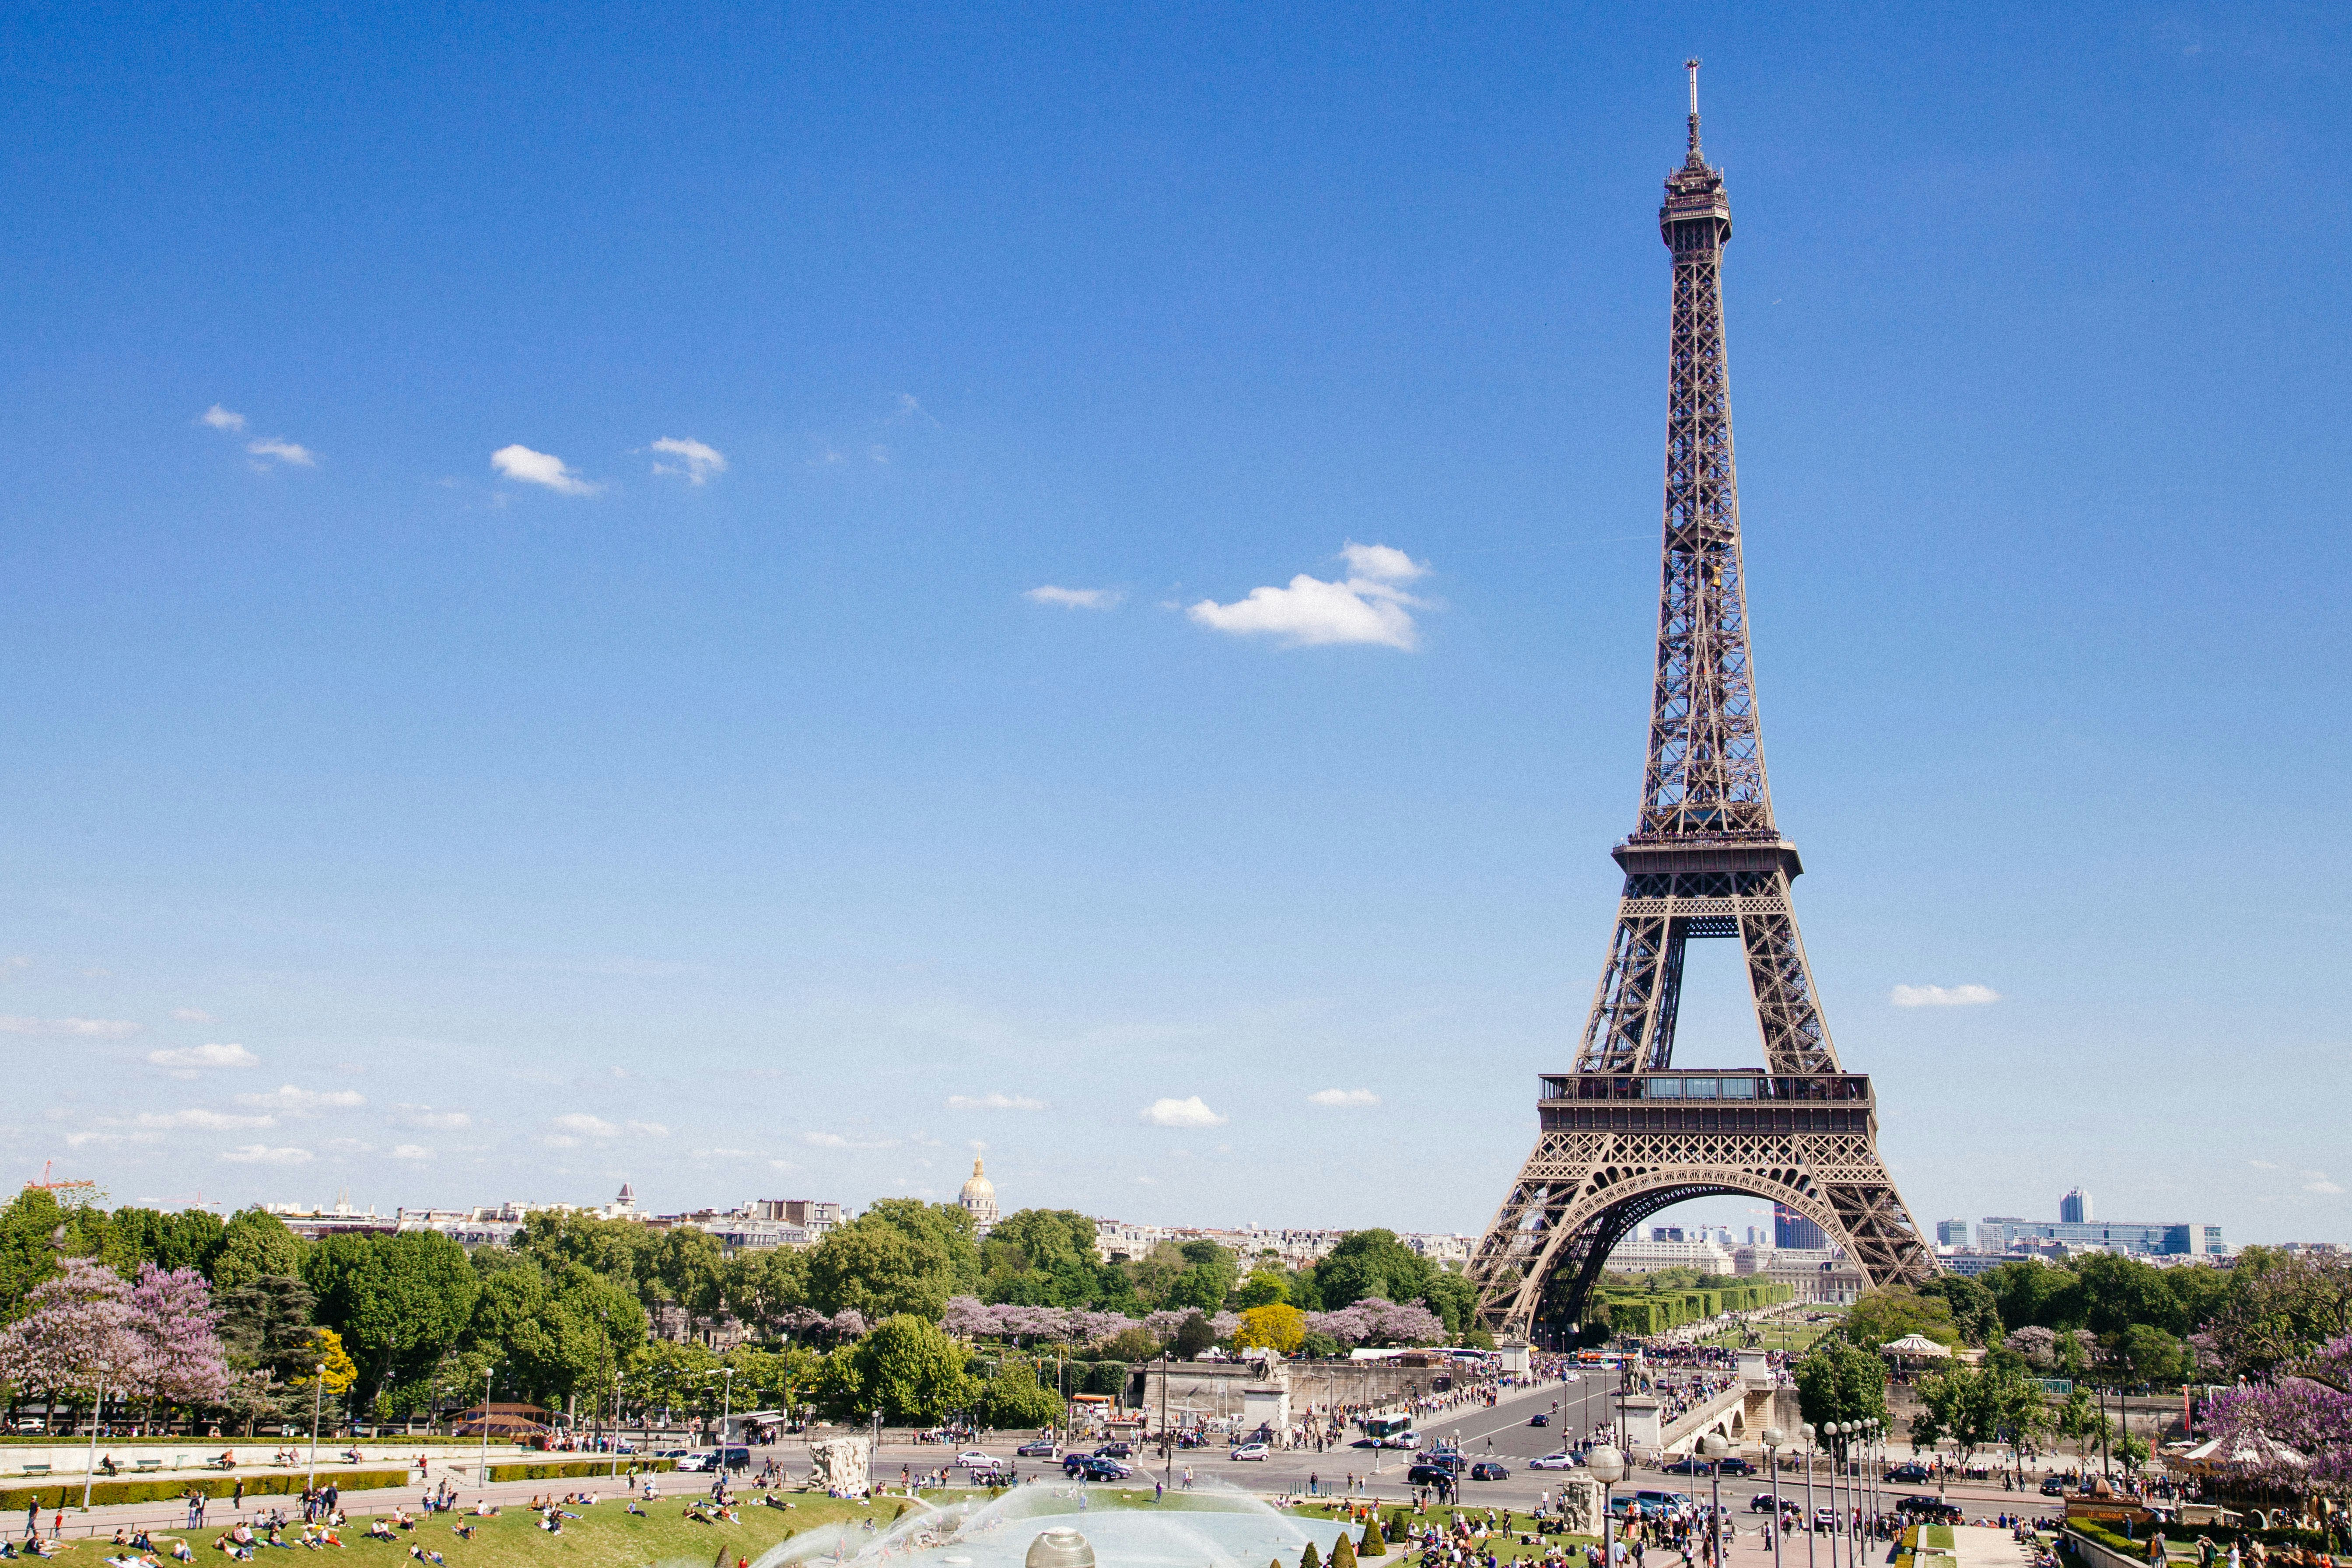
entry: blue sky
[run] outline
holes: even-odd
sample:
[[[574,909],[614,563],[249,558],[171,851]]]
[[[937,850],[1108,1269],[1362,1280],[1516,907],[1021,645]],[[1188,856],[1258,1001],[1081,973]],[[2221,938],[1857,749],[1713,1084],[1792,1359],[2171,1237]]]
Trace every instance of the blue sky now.
[[[600,1201],[625,1176],[652,1205],[953,1191],[978,1141],[1005,1199],[1147,1220],[1479,1229],[1531,1140],[1534,1078],[1573,1054],[1617,892],[1606,849],[1633,823],[1654,619],[1668,271],[1654,213],[1682,141],[1682,58],[1703,56],[1706,141],[1734,202],[1727,289],[1757,662],[1780,820],[1807,855],[1799,910],[1841,1052],[1881,1087],[1885,1148],[1919,1218],[2046,1214],[2078,1183],[2115,1218],[2202,1217],[2241,1239],[2347,1238],[2344,696],[2347,18],[2325,6],[1279,8],[506,6],[382,11],[23,5],[0,21],[6,491],[0,540],[0,1042],[15,1069],[0,1147],[139,1200]],[[1730,951],[1696,952],[1678,1060],[1728,1065],[1758,1055]],[[1987,987],[1994,1003],[1897,1006],[1900,986]]]

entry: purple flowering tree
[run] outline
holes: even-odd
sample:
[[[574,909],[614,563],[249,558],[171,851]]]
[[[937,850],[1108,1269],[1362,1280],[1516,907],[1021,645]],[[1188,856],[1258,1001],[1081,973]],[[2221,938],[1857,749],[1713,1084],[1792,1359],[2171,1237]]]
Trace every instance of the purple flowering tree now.
[[[1443,1321],[1422,1303],[1398,1304],[1379,1297],[1367,1297],[1339,1310],[1307,1314],[1307,1331],[1325,1334],[1343,1344],[1372,1346],[1411,1345],[1442,1342],[1445,1336]]]
[[[217,1335],[218,1311],[211,1305],[208,1284],[194,1268],[165,1270],[147,1261],[122,1299],[133,1314],[129,1328],[142,1346],[143,1377],[134,1392],[169,1405],[207,1405],[221,1401],[230,1387],[230,1376]]]
[[[39,1392],[57,1401],[94,1395],[100,1378],[100,1363],[107,1363],[102,1378],[110,1391],[142,1392],[150,1373],[146,1342],[137,1331],[139,1314],[127,1300],[130,1289],[116,1272],[91,1258],[60,1258],[60,1271],[29,1292],[30,1312],[0,1332],[0,1378],[21,1389]]]
[[[2216,1460],[2250,1479],[2301,1492],[2318,1487],[2338,1489],[2352,1483],[2352,1333],[2329,1341],[2317,1353],[2292,1363],[2280,1376],[2219,1394],[2213,1401],[2208,1425],[2210,1433],[2222,1440]]]

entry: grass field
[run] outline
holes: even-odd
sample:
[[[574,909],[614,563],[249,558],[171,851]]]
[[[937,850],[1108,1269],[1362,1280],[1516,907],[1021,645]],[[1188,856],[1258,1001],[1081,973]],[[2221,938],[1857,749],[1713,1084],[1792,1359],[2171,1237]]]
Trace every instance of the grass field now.
[[[1807,1323],[1776,1321],[1760,1329],[1761,1349],[1801,1354],[1833,1327],[1834,1323]],[[1733,1330],[1713,1336],[1701,1342],[1729,1348],[1738,1348],[1743,1341],[1743,1331]]]
[[[1539,1544],[1523,1546],[1517,1538],[1519,1532],[1529,1532],[1530,1515],[1524,1508],[1507,1510],[1511,1533],[1496,1532],[1486,1542],[1500,1563],[1542,1557],[1546,1543],[1565,1543],[1573,1550],[1594,1541],[1593,1536],[1571,1535],[1538,1537]],[[1447,1508],[1433,1507],[1423,1514],[1411,1516],[1416,1528],[1431,1522],[1446,1529],[1457,1513],[1475,1523],[1485,1523],[1491,1517],[1499,1528],[1507,1519],[1506,1510],[1482,1507]],[[1345,1504],[1308,1504],[1291,1510],[1302,1517],[1334,1518],[1345,1512]],[[1385,1556],[1358,1559],[1362,1564],[1402,1564],[1406,1549],[1402,1543],[1391,1543]],[[1385,1520],[1396,1508],[1391,1503],[1379,1510]]]
[[[887,1498],[868,1507],[814,1496],[793,1497],[791,1509],[771,1508],[754,1501],[740,1507],[740,1523],[702,1523],[686,1517],[686,1500],[669,1498],[646,1505],[646,1517],[631,1516],[618,1498],[572,1510],[582,1517],[566,1521],[560,1537],[538,1529],[538,1515],[511,1505],[492,1520],[449,1514],[436,1514],[392,1542],[371,1540],[364,1535],[373,1513],[353,1514],[350,1524],[338,1532],[346,1544],[342,1552],[325,1552],[344,1568],[411,1568],[410,1545],[442,1553],[447,1568],[601,1568],[608,1564],[649,1568],[667,1563],[708,1568],[724,1549],[730,1566],[737,1558],[751,1559],[788,1537],[820,1525],[871,1519],[881,1531],[911,1503]],[[110,1539],[73,1542],[55,1560],[72,1568],[102,1568],[102,1559],[116,1553]],[[184,1532],[203,1568],[231,1561],[211,1548],[221,1529]],[[452,1522],[477,1527],[470,1542],[453,1534]],[[257,1564],[278,1560],[278,1552],[264,1547],[257,1552]],[[289,1541],[299,1541],[299,1510],[289,1510],[299,1521],[287,1531]],[[282,1561],[310,1557],[297,1545]]]

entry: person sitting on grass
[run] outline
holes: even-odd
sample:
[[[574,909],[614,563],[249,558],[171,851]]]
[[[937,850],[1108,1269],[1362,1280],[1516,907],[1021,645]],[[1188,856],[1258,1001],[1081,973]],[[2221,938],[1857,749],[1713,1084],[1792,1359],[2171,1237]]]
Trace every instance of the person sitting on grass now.
[[[627,1502],[626,1511],[629,1515],[639,1517],[649,1517],[634,1498]]]
[[[442,1568],[446,1559],[439,1553],[413,1543],[408,1549],[408,1554],[411,1558],[419,1562],[429,1562],[436,1568]]]
[[[381,1516],[373,1521],[366,1535],[372,1539],[389,1541],[395,1539],[394,1531],[386,1519]]]
[[[184,1563],[192,1563],[195,1560],[194,1555],[184,1538],[173,1538],[171,1555],[175,1562]]]
[[[452,1534],[462,1540],[469,1542],[473,1539],[477,1527],[469,1524],[450,1527]]]

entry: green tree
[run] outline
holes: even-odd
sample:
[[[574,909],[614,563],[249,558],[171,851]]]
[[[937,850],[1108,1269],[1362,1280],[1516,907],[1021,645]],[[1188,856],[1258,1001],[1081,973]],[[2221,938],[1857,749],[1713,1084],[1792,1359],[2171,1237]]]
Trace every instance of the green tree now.
[[[978,1247],[982,1275],[982,1296],[986,1300],[1067,1307],[1115,1308],[1133,1297],[1125,1270],[1099,1261],[1094,1248],[1095,1221],[1074,1211],[1023,1210],[1003,1219]]]
[[[306,1245],[275,1215],[257,1208],[248,1208],[233,1215],[225,1225],[221,1244],[214,1258],[211,1281],[216,1289],[230,1289],[267,1276],[299,1277]]]
[[[1984,1347],[1998,1342],[2004,1333],[1999,1304],[1991,1291],[1976,1279],[1956,1273],[1943,1273],[1918,1289],[1923,1297],[1939,1297],[1948,1303],[1951,1321],[1964,1343]]]
[[[2035,1325],[2062,1330],[2083,1327],[2085,1309],[2082,1280],[2072,1269],[2054,1267],[2033,1260],[2020,1260],[2002,1264],[1978,1278],[1994,1298],[2005,1331]]]
[[[1871,1351],[1916,1332],[1947,1346],[1958,1343],[1961,1337],[1952,1320],[1948,1300],[1897,1286],[1864,1291],[1848,1310],[1838,1332],[1855,1346]]]
[[[914,1314],[898,1314],[883,1321],[845,1351],[846,1385],[833,1390],[835,1399],[847,1405],[837,1413],[862,1419],[878,1410],[887,1425],[932,1425],[972,1403],[980,1386],[964,1371],[966,1352],[934,1322]]]
[[[172,1212],[145,1208],[121,1208],[108,1217],[102,1257],[129,1279],[141,1263],[152,1262],[165,1270],[190,1268],[209,1275],[226,1232],[220,1217],[202,1209]]]
[[[2195,1326],[2186,1321],[2180,1300],[2168,1280],[2171,1274],[2182,1271],[2159,1269],[2145,1262],[2117,1254],[2095,1253],[2076,1260],[2074,1269],[2083,1283],[2085,1304],[2084,1326],[2101,1337],[2120,1334],[2137,1325],[2155,1327],[2175,1336]]]
[[[1255,1270],[1236,1289],[1228,1304],[1237,1311],[1288,1302],[1287,1283],[1285,1275],[1278,1270],[1261,1268]]]
[[[1377,1228],[1348,1234],[1313,1269],[1315,1289],[1322,1310],[1337,1310],[1368,1297],[1380,1297],[1399,1303],[1427,1300],[1438,1271],[1427,1259],[1400,1241],[1391,1230]]]
[[[405,1231],[388,1236],[347,1234],[327,1237],[310,1248],[302,1264],[303,1277],[316,1295],[315,1320],[336,1331],[358,1369],[353,1408],[366,1409],[383,1387],[415,1381],[434,1367],[467,1328],[478,1288],[475,1271],[461,1245],[435,1232]]]
[[[650,1300],[673,1303],[686,1311],[689,1338],[698,1323],[715,1316],[723,1308],[724,1252],[717,1238],[709,1232],[692,1226],[677,1226],[664,1233],[651,1256],[655,1288]]]
[[[1420,1300],[1444,1321],[1449,1333],[1458,1339],[1476,1331],[1477,1289],[1465,1275],[1443,1268],[1435,1268],[1433,1272],[1427,1287]]]
[[[1921,1381],[1917,1390],[1921,1409],[1913,1418],[1911,1428],[1914,1448],[1930,1446],[1938,1438],[1950,1438],[1963,1467],[1981,1449],[2004,1442],[2030,1449],[2048,1421],[2040,1384],[2009,1370],[1957,1366]]]
[[[259,1422],[292,1413],[289,1394],[295,1381],[309,1370],[313,1342],[313,1293],[300,1279],[289,1276],[266,1276],[215,1292],[215,1302],[220,1313],[217,1333],[233,1379],[225,1404],[248,1437]]]
[[[726,1261],[720,1271],[720,1290],[726,1310],[761,1331],[773,1332],[793,1310],[808,1305],[809,1256],[796,1248],[779,1247],[746,1251]]]
[[[867,1215],[828,1232],[809,1254],[808,1295],[814,1310],[829,1315],[853,1309],[872,1321],[904,1312],[936,1321],[959,1287],[959,1272],[950,1249],[934,1237]]]
[[[1178,1328],[1174,1342],[1174,1349],[1179,1359],[1191,1360],[1216,1344],[1215,1330],[1202,1312],[1195,1310],[1184,1319]]]
[[[1180,1248],[1187,1264],[1182,1273],[1171,1284],[1163,1298],[1163,1305],[1171,1309],[1192,1307],[1210,1313],[1223,1310],[1238,1279],[1238,1263],[1234,1253],[1212,1241],[1197,1240],[1183,1243]]]
[[[2190,1373],[2183,1342],[2163,1329],[2146,1324],[2136,1324],[2101,1339],[2106,1363],[2123,1385],[2166,1385],[2182,1384]]]
[[[975,1410],[982,1423],[1003,1430],[1046,1427],[1060,1424],[1061,1403],[1054,1392],[1039,1384],[1034,1365],[1025,1359],[1007,1355],[978,1394]]]
[[[1886,1420],[1885,1368],[1875,1354],[1834,1337],[1824,1337],[1798,1363],[1794,1370],[1803,1419],[1818,1427],[1831,1421],[1845,1424],[1870,1418]]]

